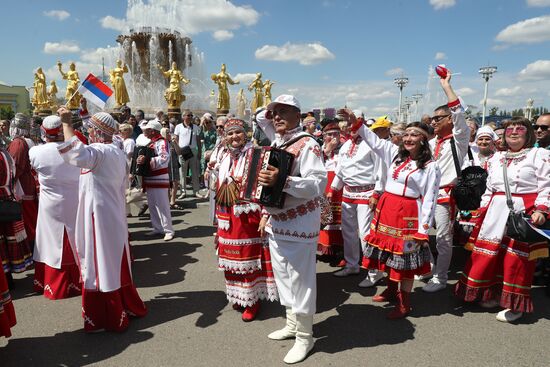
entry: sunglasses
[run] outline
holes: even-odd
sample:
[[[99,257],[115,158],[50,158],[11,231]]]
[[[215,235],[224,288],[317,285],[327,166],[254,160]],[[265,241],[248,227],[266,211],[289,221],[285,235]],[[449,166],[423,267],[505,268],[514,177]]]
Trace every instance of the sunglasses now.
[[[446,115],[434,116],[430,118],[431,122],[434,123],[439,123],[441,120],[450,116],[450,114],[448,114]]]
[[[541,129],[543,131],[548,131],[548,130],[550,126],[546,125],[539,125],[533,124],[535,125],[532,125],[534,130],[537,131],[535,130]]]
[[[511,126],[513,127],[508,127],[505,129],[505,133],[506,135],[510,135],[515,132],[517,134],[525,134],[527,131],[527,127],[523,126]]]
[[[216,129],[224,129],[224,126],[222,125],[218,125],[220,126],[216,126]]]
[[[193,117],[193,115],[192,114],[189,114],[185,115],[185,117]]]

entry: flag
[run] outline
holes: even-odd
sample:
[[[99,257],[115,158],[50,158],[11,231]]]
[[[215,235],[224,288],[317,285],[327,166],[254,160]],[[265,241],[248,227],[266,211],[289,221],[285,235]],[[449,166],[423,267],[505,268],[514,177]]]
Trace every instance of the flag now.
[[[102,109],[105,107],[106,102],[113,93],[111,89],[99,79],[90,73],[82,83],[78,89],[79,93],[90,102]]]

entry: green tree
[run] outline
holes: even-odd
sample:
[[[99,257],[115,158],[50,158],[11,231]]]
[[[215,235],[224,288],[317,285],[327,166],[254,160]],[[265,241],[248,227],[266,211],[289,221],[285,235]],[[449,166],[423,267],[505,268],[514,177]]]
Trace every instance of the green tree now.
[[[10,107],[0,107],[0,119],[6,120],[10,120],[11,119],[16,115]]]

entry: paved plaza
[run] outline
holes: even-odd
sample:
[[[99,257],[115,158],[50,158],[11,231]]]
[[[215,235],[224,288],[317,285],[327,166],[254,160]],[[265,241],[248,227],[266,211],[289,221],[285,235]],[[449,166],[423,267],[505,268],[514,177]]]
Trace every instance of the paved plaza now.
[[[121,334],[110,333],[84,334],[80,298],[52,301],[32,293],[33,271],[16,276],[16,290],[12,291],[18,322],[10,339],[0,339],[0,367],[21,366],[225,366],[283,366],[282,359],[294,341],[275,342],[267,338],[268,333],[283,326],[283,307],[276,303],[263,302],[258,319],[250,323],[242,322],[239,314],[230,307],[225,299],[223,273],[217,270],[213,236],[214,228],[208,225],[208,207],[194,199],[183,201],[184,210],[172,212],[177,239],[170,242],[145,237],[148,228],[148,217],[130,218],[129,225],[133,240],[133,272],[136,285],[149,310],[145,319],[133,319],[128,330]],[[318,261],[318,311],[314,323],[315,348],[302,366],[546,366],[550,365],[550,298],[545,297],[543,288],[533,290],[535,313],[524,318],[519,326],[496,322],[495,312],[489,313],[477,306],[465,306],[453,298],[451,291],[454,279],[446,290],[432,295],[419,290],[423,283],[416,283],[412,297],[413,313],[404,320],[390,321],[385,320],[386,308],[370,301],[376,290],[356,287],[362,277],[335,278],[331,273],[336,269]]]

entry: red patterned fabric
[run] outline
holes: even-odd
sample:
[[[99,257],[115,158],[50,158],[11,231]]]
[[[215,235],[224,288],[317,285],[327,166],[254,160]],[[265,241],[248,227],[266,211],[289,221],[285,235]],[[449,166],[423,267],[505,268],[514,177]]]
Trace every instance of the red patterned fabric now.
[[[86,289],[83,290],[82,297],[82,313],[84,320],[84,331],[91,332],[103,330],[119,332],[126,330],[129,325],[129,316],[142,317],[147,314],[147,309],[140,297],[133,283],[128,264],[126,250],[122,256],[121,277],[121,288],[111,292],[102,292]]]
[[[23,221],[14,221],[16,222],[0,223],[0,259],[1,257],[4,272],[20,273],[32,267],[33,263],[32,256],[32,249],[27,239],[24,226]]]
[[[54,300],[67,298],[81,295],[82,291],[81,289],[80,272],[75,260],[72,249],[69,242],[66,231],[63,238],[63,250],[60,269],[53,268],[44,263],[39,262],[35,262],[35,267],[34,288],[35,292],[42,293],[46,298]]]
[[[11,336],[11,332],[10,328],[16,326],[16,317],[14,308],[9,291],[7,281],[4,272],[0,270],[0,336],[9,337]]]
[[[331,202],[330,200],[333,221],[323,226],[319,234],[318,249],[322,254],[331,255],[343,250],[343,239],[341,231],[341,210],[342,194],[343,190],[335,191],[333,190]],[[335,171],[327,171],[327,184],[325,190],[325,194],[332,190],[330,188],[335,175]]]

